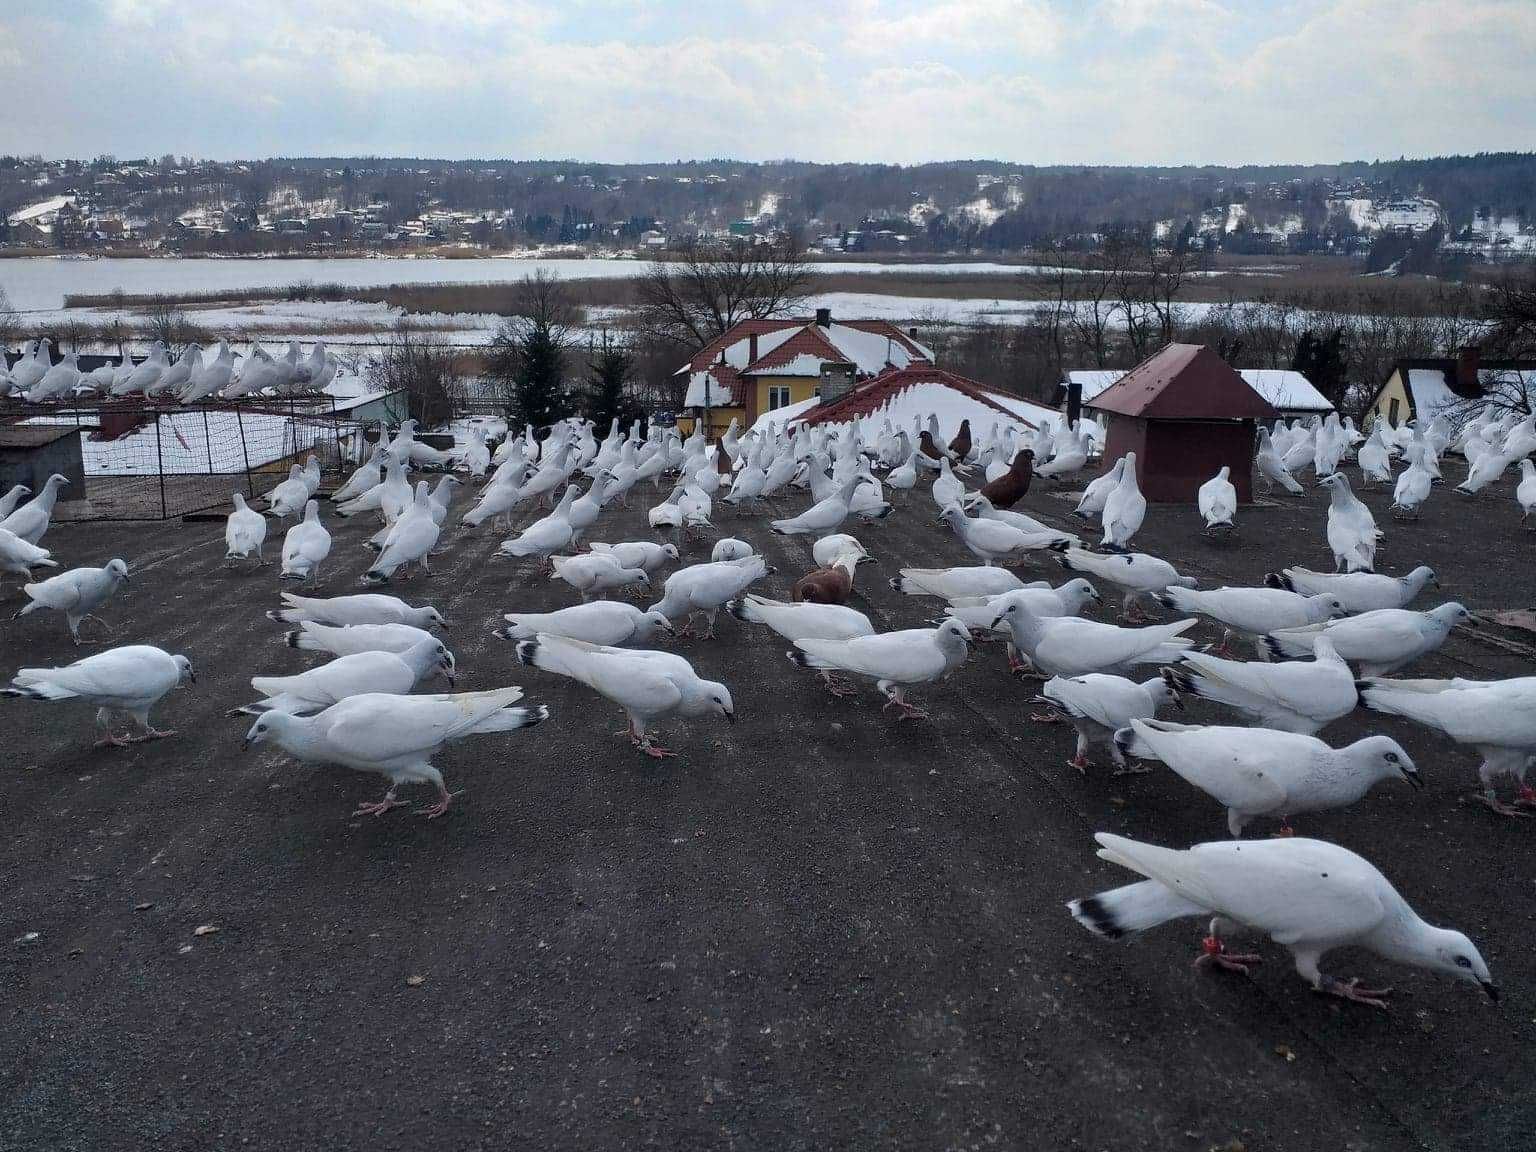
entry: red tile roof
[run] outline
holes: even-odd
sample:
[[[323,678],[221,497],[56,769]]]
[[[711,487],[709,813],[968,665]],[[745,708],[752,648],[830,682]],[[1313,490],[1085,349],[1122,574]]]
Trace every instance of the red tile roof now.
[[[1275,420],[1279,413],[1212,350],[1204,345],[1170,344],[1136,366],[1086,404],[1090,409],[1139,418],[1201,420]]]
[[[909,368],[888,370],[835,400],[809,410],[802,418],[806,425],[846,422],[871,415],[901,392],[916,385],[930,383],[942,384],[995,411],[1010,420],[1034,428],[1034,424],[996,402],[980,383],[932,366],[917,366]]]
[[[747,408],[750,393],[755,386],[753,381],[742,378],[736,369],[728,364],[715,363],[699,370],[708,372],[722,389],[729,389],[729,404],[723,406]]]
[[[797,328],[803,330],[785,343],[794,343],[804,336],[813,347],[802,346],[778,359],[771,359],[784,345],[762,354],[756,363],[743,365],[742,369],[786,363],[800,350],[839,363],[848,363],[847,359],[812,316],[791,318],[751,320],[741,321],[697,351],[678,373],[704,370],[720,360],[722,353],[749,340],[753,334],[760,336]],[[873,319],[844,320],[834,319],[832,324],[884,337],[901,346],[910,357],[926,361],[929,352],[897,326],[885,320]]]
[[[834,346],[814,321],[770,351],[761,356],[742,370],[742,375],[750,375],[765,370],[789,364],[798,356],[804,354],[816,357],[824,361],[842,365],[850,363],[838,348]]]

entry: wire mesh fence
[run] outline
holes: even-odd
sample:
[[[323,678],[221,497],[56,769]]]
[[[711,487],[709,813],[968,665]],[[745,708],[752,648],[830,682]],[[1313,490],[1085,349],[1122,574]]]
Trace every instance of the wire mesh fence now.
[[[71,402],[49,407],[0,401],[0,424],[70,426],[77,428],[86,489],[58,505],[57,518],[64,520],[129,520],[168,519],[226,506],[235,490],[251,497],[262,495],[288,476],[291,465],[315,454],[324,474],[333,475],[358,456],[363,441],[363,425],[340,414],[329,396],[296,396],[245,403],[159,404],[141,398]]]

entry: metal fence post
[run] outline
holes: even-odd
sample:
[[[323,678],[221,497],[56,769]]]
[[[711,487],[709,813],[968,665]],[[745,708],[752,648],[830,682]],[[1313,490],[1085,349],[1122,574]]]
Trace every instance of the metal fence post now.
[[[211,452],[211,433],[207,405],[203,403],[200,407],[202,412],[205,428],[205,448],[209,475],[214,476],[215,472]]]
[[[161,506],[161,519],[167,519],[168,515],[162,445],[161,428],[161,422],[157,414],[154,418],[154,424],[156,431],[157,470],[159,478],[159,491]]]
[[[248,491],[248,496],[254,498],[255,494],[247,444],[241,409],[237,405],[234,409],[237,419],[237,425],[239,432]]]

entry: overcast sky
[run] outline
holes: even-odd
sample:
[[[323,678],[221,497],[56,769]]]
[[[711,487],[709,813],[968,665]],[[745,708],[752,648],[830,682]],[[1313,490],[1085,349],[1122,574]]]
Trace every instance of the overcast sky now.
[[[588,159],[614,162],[714,157],[903,162],[980,157],[1037,163],[1203,163],[1310,162],[1536,148],[1536,0],[730,0],[0,0],[0,150],[60,156],[184,154],[220,158],[326,154]]]

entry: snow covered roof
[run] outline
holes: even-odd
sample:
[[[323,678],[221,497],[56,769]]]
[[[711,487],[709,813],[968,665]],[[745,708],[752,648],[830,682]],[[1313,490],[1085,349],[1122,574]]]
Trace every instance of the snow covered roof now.
[[[878,431],[882,422],[888,418],[896,428],[911,429],[915,418],[926,422],[930,414],[938,418],[942,435],[948,440],[958,433],[962,421],[969,420],[973,437],[984,436],[993,423],[1019,430],[1033,430],[1036,424],[1000,402],[999,397],[976,382],[931,366],[917,366],[907,369],[889,371],[833,401],[808,408],[798,421],[813,425],[864,425],[866,439]]]
[[[1081,400],[1086,402],[1117,382],[1125,374],[1125,370],[1114,369],[1108,370],[1097,369],[1095,370],[1074,370],[1067,373],[1068,383],[1075,383],[1081,385]]]
[[[734,386],[737,382],[737,373],[727,368],[691,372],[683,404],[684,408],[703,407],[723,407],[740,406],[740,401],[736,399]]]
[[[1427,367],[1408,367],[1406,384],[1414,417],[1421,421],[1431,420],[1442,411],[1478,398],[1464,394],[1452,388],[1455,368]],[[1529,399],[1536,400],[1536,365],[1529,367],[1522,366],[1509,368],[1491,367],[1478,369],[1478,380],[1485,394],[1511,392],[1516,384]]]
[[[699,372],[722,362],[743,375],[819,375],[820,362],[853,364],[860,375],[873,376],[891,367],[902,368],[933,361],[933,352],[887,320],[818,321],[814,319],[795,318],[780,320],[744,320],[699,350],[678,372]],[[792,374],[784,368],[793,361],[797,371]],[[797,357],[815,357],[818,362],[813,366],[810,360]]]
[[[805,400],[774,408],[760,415],[750,429],[762,434],[777,426],[782,431],[791,422],[817,406],[820,402],[819,397],[813,396]]]
[[[1287,411],[1328,413],[1334,408],[1301,372],[1292,370],[1266,369],[1238,369],[1238,375],[1278,410]]]

